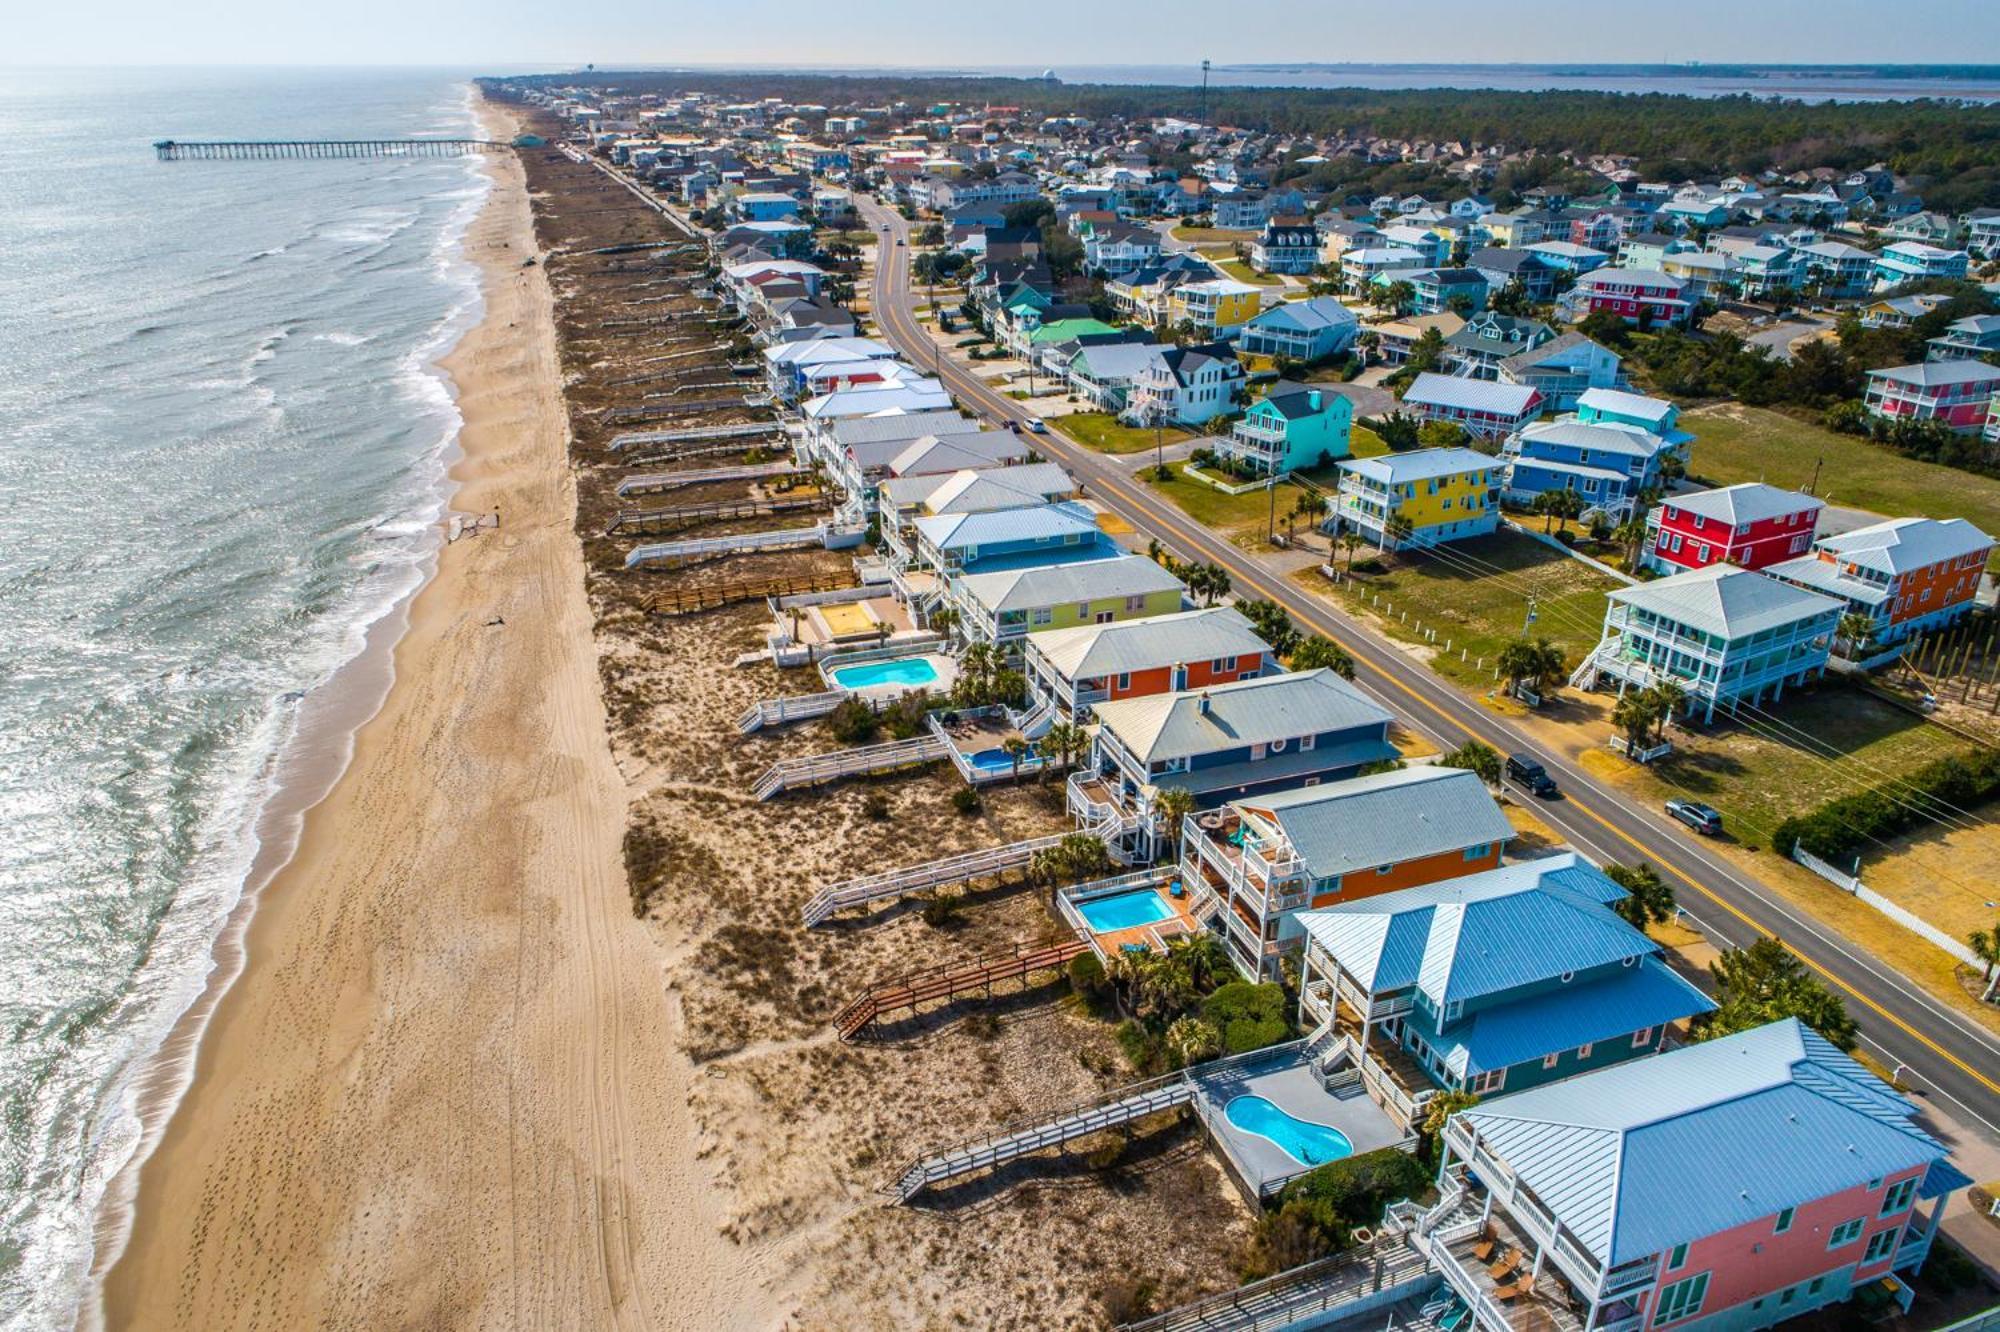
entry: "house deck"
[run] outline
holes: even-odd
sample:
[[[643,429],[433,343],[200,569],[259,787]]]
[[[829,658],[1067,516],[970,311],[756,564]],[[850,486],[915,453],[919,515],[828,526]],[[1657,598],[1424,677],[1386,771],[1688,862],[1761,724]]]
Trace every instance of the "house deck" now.
[[[1533,1273],[1535,1242],[1514,1228],[1501,1210],[1494,1209],[1482,1230],[1444,1246],[1447,1256],[1480,1295],[1492,1297],[1516,1332],[1583,1332],[1584,1318],[1575,1306],[1575,1298],[1553,1263],[1545,1262],[1539,1275]],[[1518,1258],[1509,1268],[1509,1259],[1517,1254]]]
[[[1227,1105],[1243,1096],[1260,1096],[1293,1118],[1337,1130],[1350,1141],[1353,1156],[1398,1144],[1404,1139],[1393,1122],[1357,1083],[1327,1091],[1304,1048],[1294,1044],[1263,1060],[1253,1060],[1195,1077],[1197,1109],[1247,1191],[1267,1198],[1289,1180],[1313,1168],[1266,1136],[1237,1126],[1228,1118]]]

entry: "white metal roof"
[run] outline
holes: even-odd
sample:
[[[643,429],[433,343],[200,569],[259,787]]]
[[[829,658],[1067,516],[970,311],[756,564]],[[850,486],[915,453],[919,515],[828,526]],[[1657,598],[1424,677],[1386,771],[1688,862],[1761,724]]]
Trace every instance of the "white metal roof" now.
[[[1726,639],[1735,639],[1842,610],[1842,602],[1757,573],[1726,564],[1716,564],[1628,588],[1619,588],[1607,594],[1611,600],[1651,612],[1672,623]]]

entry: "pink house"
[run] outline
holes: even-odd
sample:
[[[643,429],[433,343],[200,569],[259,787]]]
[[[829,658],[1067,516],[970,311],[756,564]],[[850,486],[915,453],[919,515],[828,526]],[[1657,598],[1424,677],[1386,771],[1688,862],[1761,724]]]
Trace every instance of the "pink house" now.
[[[1448,421],[1462,426],[1474,439],[1497,439],[1511,435],[1539,417],[1545,406],[1541,393],[1531,386],[1465,378],[1427,372],[1419,374],[1404,394],[1403,405],[1424,421]]]
[[[1752,1332],[1846,1298],[1866,1283],[1881,1282],[1908,1307],[1908,1291],[1894,1275],[1921,1265],[1941,1220],[1947,1195],[1971,1182],[1950,1165],[1944,1146],[1914,1125],[1915,1105],[1794,1019],[1492,1099],[1449,1120],[1437,1206],[1392,1209],[1387,1220],[1434,1263],[1483,1332],[1654,1332],[1658,1329]]]
[[[1743,483],[1665,499],[1649,513],[1645,561],[1659,573],[1670,574],[1723,562],[1752,571],[1806,553],[1811,545],[1823,500],[1760,483]]]
[[[1864,401],[1870,414],[1889,420],[1938,420],[1960,433],[1977,433],[1986,427],[1995,393],[2000,393],[2000,369],[1975,360],[1946,360],[1869,371]]]

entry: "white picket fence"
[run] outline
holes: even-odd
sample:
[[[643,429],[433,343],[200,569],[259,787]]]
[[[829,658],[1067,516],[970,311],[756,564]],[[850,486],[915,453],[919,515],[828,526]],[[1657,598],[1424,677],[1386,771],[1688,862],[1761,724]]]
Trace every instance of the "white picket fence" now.
[[[1960,961],[1972,966],[1983,968],[1984,964],[1966,943],[1956,939],[1869,888],[1854,874],[1842,871],[1795,843],[1791,856],[1795,861],[1905,928],[1922,937]]]

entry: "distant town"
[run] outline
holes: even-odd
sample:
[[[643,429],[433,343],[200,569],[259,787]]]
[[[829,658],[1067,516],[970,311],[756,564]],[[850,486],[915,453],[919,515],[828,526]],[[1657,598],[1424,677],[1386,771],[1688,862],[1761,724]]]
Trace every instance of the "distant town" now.
[[[1017,1326],[1522,1332],[1991,1327],[2000,1279],[2000,907],[2000,671],[1993,576],[2000,519],[2000,206],[1963,205],[1980,185],[1798,145],[1764,168],[1661,175],[1659,157],[1384,134],[1279,132],[1213,117],[1049,112],[1069,91],[1047,76],[1020,105],[932,97],[813,103],[685,73],[485,79],[487,97],[514,108],[562,345],[582,539],[615,753],[636,782],[625,855],[636,912],[672,941],[689,1057],[728,1078],[689,1094],[753,1236],[824,1221],[847,1259],[817,1268],[816,1317],[838,1326],[1010,1317]],[[793,1161],[751,1161],[742,1146],[782,1124]]]

